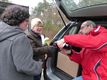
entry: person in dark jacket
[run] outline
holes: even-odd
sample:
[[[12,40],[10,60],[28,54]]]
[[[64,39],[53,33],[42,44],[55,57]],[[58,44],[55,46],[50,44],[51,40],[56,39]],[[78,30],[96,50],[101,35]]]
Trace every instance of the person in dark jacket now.
[[[47,37],[45,37],[45,35],[43,33],[43,26],[44,28],[43,23],[41,20],[42,19],[37,18],[33,18],[31,21],[31,25],[29,29],[27,34],[29,39],[30,39],[31,45],[32,43],[33,52],[33,56],[34,60],[39,61],[40,61],[44,62],[45,60],[45,56],[46,54],[50,54],[53,53],[54,48],[55,49],[53,46],[49,46],[46,44],[49,44],[45,42],[45,41]],[[41,74],[40,74],[36,76],[34,76],[34,80],[40,80],[41,76]],[[43,67],[41,66],[40,66],[41,68]]]
[[[4,11],[1,16],[0,27],[0,80],[33,80],[33,76],[36,75],[40,74],[41,70],[41,67],[39,67],[43,64],[41,63],[43,62],[39,61],[40,62],[33,60],[32,56],[33,58],[33,51],[29,40],[24,32],[24,31],[27,27],[29,18],[29,12],[27,8],[26,7],[22,7],[17,5],[11,5],[7,7]]]

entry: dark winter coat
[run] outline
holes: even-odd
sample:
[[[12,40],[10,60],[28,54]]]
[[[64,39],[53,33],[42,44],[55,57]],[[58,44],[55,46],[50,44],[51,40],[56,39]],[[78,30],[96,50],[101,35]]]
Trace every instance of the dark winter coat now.
[[[45,58],[45,54],[51,53],[50,52],[50,47],[48,46],[46,46],[42,44],[42,40],[40,34],[34,33],[33,31],[29,31],[28,34],[28,38],[29,38],[32,45],[34,55],[33,53],[34,57],[34,59],[38,61],[42,59],[43,62]],[[45,37],[45,36],[44,35],[44,37]]]

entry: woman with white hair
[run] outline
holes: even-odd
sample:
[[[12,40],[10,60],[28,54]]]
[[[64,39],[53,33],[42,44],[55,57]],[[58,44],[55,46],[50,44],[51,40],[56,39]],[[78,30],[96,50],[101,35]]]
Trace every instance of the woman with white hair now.
[[[29,40],[30,38],[30,40],[33,50],[34,55],[33,56],[34,60],[39,61],[40,61],[44,62],[45,58],[45,54],[51,55],[50,54],[54,53],[55,50],[56,52],[56,48],[52,46],[48,46],[45,42],[46,38],[48,39],[50,38],[45,37],[45,35],[43,33],[43,26],[44,28],[43,23],[41,20],[42,19],[36,18],[35,18],[31,20],[31,26],[29,27],[28,34],[27,33]],[[40,75],[34,76],[34,80],[40,80],[41,77],[41,73]],[[41,67],[45,66],[43,65],[44,66],[39,66]],[[42,74],[42,69],[41,72]]]

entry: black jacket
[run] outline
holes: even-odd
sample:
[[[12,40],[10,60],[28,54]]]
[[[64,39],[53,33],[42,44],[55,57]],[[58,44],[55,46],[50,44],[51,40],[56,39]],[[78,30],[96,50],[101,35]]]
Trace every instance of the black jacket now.
[[[37,61],[42,59],[43,61],[45,58],[45,54],[51,53],[50,52],[50,46],[48,46],[42,45],[42,41],[40,35],[36,33],[32,32],[34,31],[29,30],[27,34],[27,35],[30,40],[33,50],[33,57],[36,61],[37,59]]]

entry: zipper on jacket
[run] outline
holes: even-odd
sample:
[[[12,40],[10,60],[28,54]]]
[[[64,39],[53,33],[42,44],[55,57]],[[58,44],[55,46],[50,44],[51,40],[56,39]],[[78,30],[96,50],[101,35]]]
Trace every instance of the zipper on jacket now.
[[[97,77],[97,80],[100,80],[100,76],[97,71],[97,69],[101,62],[101,58],[95,65],[94,67],[94,71]]]

